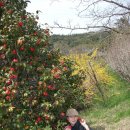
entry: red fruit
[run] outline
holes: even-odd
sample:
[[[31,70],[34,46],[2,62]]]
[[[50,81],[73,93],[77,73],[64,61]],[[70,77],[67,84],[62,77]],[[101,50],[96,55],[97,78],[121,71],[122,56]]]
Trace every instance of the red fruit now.
[[[14,50],[13,49],[12,54],[17,54],[17,52],[18,51]]]
[[[14,71],[15,69],[11,67],[10,70],[10,71]]]
[[[10,81],[9,79],[6,83],[7,85],[11,85],[12,83],[11,79]]]
[[[41,117],[38,117],[37,120],[40,121],[41,121]]]
[[[18,22],[18,26],[21,27],[23,26],[23,22]]]
[[[10,100],[11,97],[10,96],[6,96],[6,100]]]
[[[15,58],[14,57],[13,62],[17,63],[18,61],[19,60]]]
[[[36,51],[35,50],[35,48],[31,47],[30,50],[32,52]]]
[[[17,77],[17,75],[12,75],[11,74],[10,79],[16,79]]]
[[[46,87],[50,90],[55,90],[55,87],[51,85],[50,85]]]
[[[0,2],[0,7],[4,6],[4,3],[2,2]]]
[[[10,95],[10,93],[11,93],[9,89],[8,89],[5,91],[6,95]]]
[[[42,119],[41,117],[38,117],[35,122],[35,123],[39,123]]]
[[[43,96],[46,96],[44,97],[48,96],[48,93],[47,92],[43,92]]]
[[[24,47],[22,47],[21,46],[20,51],[23,51],[24,49]]]

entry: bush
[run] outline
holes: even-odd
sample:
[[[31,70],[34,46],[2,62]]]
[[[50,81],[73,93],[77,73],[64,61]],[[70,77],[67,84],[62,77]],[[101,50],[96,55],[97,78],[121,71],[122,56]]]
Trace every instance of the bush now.
[[[28,130],[39,129],[39,130],[44,128],[47,126],[51,126],[52,129],[58,129],[58,122],[62,122],[60,128],[65,121],[65,112],[68,107],[74,107],[78,108],[84,105],[84,97],[83,90],[79,87],[81,83],[82,85],[83,76],[82,72],[78,74],[73,75],[73,71],[75,71],[74,62],[69,60],[65,60],[60,58],[61,56],[57,50],[53,50],[49,44],[49,38],[50,36],[49,29],[42,29],[38,24],[37,17],[25,11],[28,1],[20,0],[19,1],[15,0],[5,2],[4,0],[0,2],[0,8],[2,13],[0,17],[0,71],[0,112],[0,126],[1,130],[5,130],[24,129]]]

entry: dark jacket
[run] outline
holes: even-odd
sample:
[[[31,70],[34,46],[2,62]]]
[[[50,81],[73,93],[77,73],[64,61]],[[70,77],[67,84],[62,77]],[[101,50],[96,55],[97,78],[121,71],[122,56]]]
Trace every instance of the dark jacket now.
[[[71,130],[86,130],[81,124],[78,120],[74,126],[73,125]]]

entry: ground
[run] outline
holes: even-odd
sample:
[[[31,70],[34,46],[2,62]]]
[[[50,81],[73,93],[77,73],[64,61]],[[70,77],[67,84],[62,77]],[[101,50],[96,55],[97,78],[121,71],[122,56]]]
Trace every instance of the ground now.
[[[93,130],[130,130],[130,117],[126,118],[125,118],[116,123],[112,124],[106,124],[108,123],[105,124],[102,122],[99,123],[99,125],[92,126]]]

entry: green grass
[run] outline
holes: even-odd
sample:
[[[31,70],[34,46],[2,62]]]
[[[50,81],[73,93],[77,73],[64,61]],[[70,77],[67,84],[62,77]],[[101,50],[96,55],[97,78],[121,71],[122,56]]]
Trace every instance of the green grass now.
[[[125,118],[130,117],[130,83],[129,83],[117,75],[118,74],[112,73],[112,76],[116,79],[116,83],[111,86],[109,86],[109,92],[108,97],[105,103],[105,105],[103,102],[99,101],[95,102],[94,106],[92,108],[82,111],[81,114],[89,123],[92,127],[96,126],[98,127],[99,125],[101,126],[106,124],[110,125],[109,126],[114,124]],[[101,127],[99,128],[100,130],[101,128]],[[107,130],[106,127],[105,130]],[[97,130],[99,129],[95,129]]]

